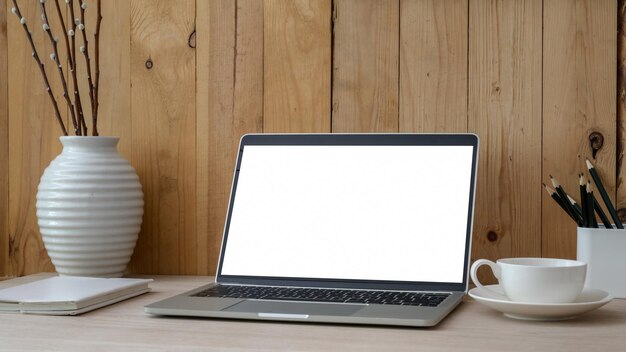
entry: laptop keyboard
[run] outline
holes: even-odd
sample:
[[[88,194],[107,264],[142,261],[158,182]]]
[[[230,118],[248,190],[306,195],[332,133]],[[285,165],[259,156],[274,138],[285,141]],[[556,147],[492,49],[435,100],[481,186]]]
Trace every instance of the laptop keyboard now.
[[[351,303],[416,306],[431,307],[436,307],[447,298],[451,294],[447,293],[410,292],[400,291],[382,291],[360,290],[303,288],[259,286],[217,285],[192,295],[192,297],[221,297],[289,301],[309,301],[318,302]]]

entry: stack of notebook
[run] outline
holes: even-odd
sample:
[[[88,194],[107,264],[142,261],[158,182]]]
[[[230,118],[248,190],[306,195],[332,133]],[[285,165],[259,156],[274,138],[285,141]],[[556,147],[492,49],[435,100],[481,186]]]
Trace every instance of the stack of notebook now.
[[[63,276],[57,276],[0,290],[0,311],[9,311],[33,314],[60,315],[76,315],[97,309],[147,292],[151,289],[147,286],[152,279],[102,278],[74,277]]]

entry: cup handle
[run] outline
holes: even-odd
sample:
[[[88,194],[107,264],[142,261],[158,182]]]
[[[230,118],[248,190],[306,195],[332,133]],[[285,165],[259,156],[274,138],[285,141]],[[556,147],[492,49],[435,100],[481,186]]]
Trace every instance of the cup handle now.
[[[502,294],[484,286],[480,283],[477,277],[477,272],[479,268],[483,265],[488,265],[491,269],[495,277],[500,281],[500,277],[501,271],[500,267],[495,263],[489,260],[485,259],[478,259],[472,264],[470,274],[471,272],[471,278],[473,282],[474,282],[476,286],[489,291],[498,296],[505,297]]]

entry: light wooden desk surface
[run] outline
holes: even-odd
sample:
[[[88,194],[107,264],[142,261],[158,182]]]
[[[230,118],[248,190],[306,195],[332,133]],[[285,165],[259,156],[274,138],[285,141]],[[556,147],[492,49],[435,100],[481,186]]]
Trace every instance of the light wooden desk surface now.
[[[10,313],[0,314],[0,350],[63,350],[106,351],[129,350],[137,351],[186,350],[263,350],[268,351],[283,350],[342,351],[355,350],[396,351],[400,350],[451,351],[465,350],[470,351],[626,351],[626,300],[615,300],[602,308],[574,320],[559,322],[528,322],[509,319],[467,298],[455,311],[436,327],[424,329],[288,323],[159,317],[148,316],[142,311],[145,305],[210,282],[210,277],[156,276],[150,293],[79,316],[63,317],[28,315]],[[46,277],[50,274],[41,274],[0,283],[1,288]]]

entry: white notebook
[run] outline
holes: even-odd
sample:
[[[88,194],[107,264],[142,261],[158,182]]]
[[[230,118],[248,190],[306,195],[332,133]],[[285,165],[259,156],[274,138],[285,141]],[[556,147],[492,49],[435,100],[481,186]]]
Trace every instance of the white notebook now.
[[[73,277],[65,276],[57,276],[49,278],[0,290],[0,311],[19,311],[25,313],[64,315],[73,315],[82,313],[108,305],[149,291],[148,285],[151,279],[103,278]]]

